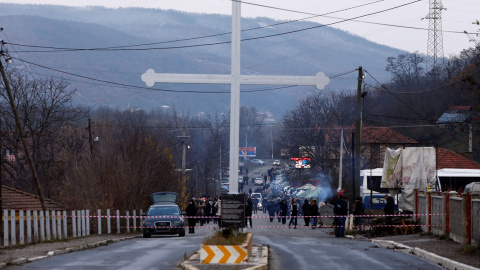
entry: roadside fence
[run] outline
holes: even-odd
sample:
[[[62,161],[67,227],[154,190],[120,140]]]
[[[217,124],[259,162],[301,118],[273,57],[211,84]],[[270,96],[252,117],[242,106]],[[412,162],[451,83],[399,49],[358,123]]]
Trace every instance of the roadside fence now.
[[[54,240],[67,239],[69,236],[74,238],[88,236],[93,231],[98,234],[107,233],[129,233],[139,231],[142,220],[142,210],[125,211],[125,215],[121,215],[119,210],[115,210],[115,215],[111,215],[110,209],[106,209],[106,215],[102,217],[102,212],[99,208],[96,215],[90,215],[90,210],[58,211],[3,210],[3,247],[37,243]]]
[[[426,192],[415,190],[415,214],[419,215],[420,223],[427,225],[422,227],[423,231],[432,233],[438,235],[445,235],[457,242],[464,244],[469,244],[480,243],[480,194],[476,193],[467,193],[459,194],[456,192],[444,192],[440,193],[432,191]],[[444,225],[439,227],[429,225],[438,224]]]
[[[63,239],[70,237],[74,238],[88,236],[93,232],[97,234],[128,233],[139,232],[142,228],[142,222],[144,218],[142,210],[125,211],[123,216],[118,209],[113,215],[110,209],[104,210],[98,209],[95,214],[91,215],[90,210],[56,211],[3,210],[3,239],[2,246],[6,247]],[[390,216],[404,218],[412,218],[415,224],[388,225],[395,227],[407,228],[420,226],[424,232],[431,232],[438,235],[445,235],[457,242],[464,244],[480,243],[480,195],[465,193],[461,197],[456,193],[448,193],[424,192],[415,191],[415,212],[411,214],[379,215],[365,215],[357,216],[365,219]],[[345,227],[354,229],[354,216],[319,215],[315,217],[323,219],[325,224],[331,224],[332,219],[338,217],[346,217]],[[271,218],[275,219],[282,218],[291,218],[291,216],[281,216],[255,215],[251,218],[258,219]],[[362,228],[389,227],[382,224],[376,225],[363,223]],[[219,216],[196,216],[189,218],[213,220]],[[252,228],[288,228],[288,226],[255,226]],[[218,224],[213,226],[194,226],[198,228],[218,228]],[[304,218],[309,218],[313,216],[297,216],[299,222]],[[323,228],[334,228],[334,224],[323,226]],[[302,228],[307,226],[296,226]]]
[[[3,247],[36,243],[47,241],[66,239],[70,236],[74,238],[87,236],[93,233],[99,234],[126,233],[132,233],[141,231],[142,227],[142,222],[145,216],[142,216],[142,210],[125,211],[125,215],[121,215],[119,210],[115,210],[115,215],[111,215],[111,209],[105,210],[106,215],[102,215],[102,210],[98,209],[96,215],[91,215],[90,210],[56,211],[3,210]],[[188,218],[196,218],[197,221],[209,219],[213,224],[213,220],[221,217],[218,216],[197,216]],[[258,219],[271,218],[278,219],[279,216],[256,215],[251,218]],[[252,228],[288,228],[288,226],[255,226]],[[210,227],[207,222],[201,226],[195,226],[195,228],[218,228],[218,224]],[[315,217],[322,218],[348,217],[346,216],[320,215]],[[353,227],[353,216],[348,216],[352,222],[346,221],[347,227]],[[364,215],[360,216],[366,218],[387,216],[388,215]],[[366,225],[364,227],[384,227],[387,225]],[[154,228],[175,228],[172,226],[157,226]],[[305,218],[311,218],[315,216],[297,216],[298,219]],[[156,217],[179,217],[177,216],[149,216],[149,218]],[[337,226],[320,226],[323,228],[333,228]],[[307,228],[307,226],[302,226],[298,225],[297,228]],[[393,216],[413,216],[411,215],[390,215]],[[442,225],[423,225],[426,226],[444,226]],[[291,218],[291,216],[287,216],[284,218]],[[422,216],[426,214],[416,214]]]

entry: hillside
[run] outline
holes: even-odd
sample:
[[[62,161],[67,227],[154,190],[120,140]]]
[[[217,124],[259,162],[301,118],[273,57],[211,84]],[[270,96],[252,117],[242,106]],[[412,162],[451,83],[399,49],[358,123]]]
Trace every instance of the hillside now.
[[[91,50],[52,52],[48,49],[24,47],[16,45],[7,47],[11,55],[30,62],[81,76],[76,76],[30,65],[27,66],[34,76],[50,75],[67,79],[78,91],[76,102],[92,106],[106,105],[118,108],[129,106],[149,110],[163,105],[174,106],[193,115],[202,112],[224,112],[230,107],[229,85],[190,85],[156,84],[154,90],[146,88],[140,77],[149,67],[157,72],[170,73],[185,73],[228,74],[230,70],[230,16],[183,13],[178,11],[133,8],[123,9],[107,9],[98,7],[84,8],[74,8],[58,6],[0,4],[0,27],[4,28],[8,43],[68,48],[87,48]],[[342,31],[310,22],[281,22],[266,18],[242,19],[242,39],[251,39],[242,42],[242,74],[281,75],[313,75],[320,71],[332,77],[330,85],[323,91],[356,90],[356,76],[355,69],[361,66],[377,77],[388,78],[388,74],[384,71],[387,57],[399,55],[402,51],[374,43]],[[276,119],[296,105],[299,99],[316,90],[312,87],[244,86],[244,90],[255,89],[260,91],[242,93],[241,105],[255,106],[260,111],[270,111]],[[226,93],[203,94],[174,92],[175,90],[190,91],[217,91]],[[122,50],[99,50],[94,48],[114,47],[127,46]],[[156,43],[148,46],[132,46],[130,45]],[[23,65],[16,60],[17,67]],[[352,72],[347,75],[337,76],[348,72]],[[289,34],[281,33],[299,31]]]

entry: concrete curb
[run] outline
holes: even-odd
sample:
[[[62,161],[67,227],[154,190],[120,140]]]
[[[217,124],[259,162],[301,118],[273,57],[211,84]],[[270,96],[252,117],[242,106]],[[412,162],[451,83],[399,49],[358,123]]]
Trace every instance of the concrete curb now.
[[[184,269],[191,270],[200,270],[189,263],[196,259],[200,255],[197,253],[195,253],[192,255],[187,259],[181,263],[181,267]]]
[[[377,244],[383,247],[400,251],[405,253],[412,254],[425,259],[432,262],[451,270],[478,270],[478,268],[458,262],[438,255],[433,253],[428,252],[419,248],[411,247],[393,241],[385,240],[372,240],[372,243]]]
[[[104,240],[75,247],[67,248],[60,250],[55,250],[47,252],[47,255],[28,258],[20,258],[8,263],[0,263],[0,269],[6,267],[10,265],[19,265],[23,264],[27,262],[32,262],[48,258],[52,256],[57,255],[63,254],[71,252],[83,250],[97,247],[102,245],[106,245],[110,242],[117,242],[136,238],[139,236],[132,236],[130,237],[126,237]]]

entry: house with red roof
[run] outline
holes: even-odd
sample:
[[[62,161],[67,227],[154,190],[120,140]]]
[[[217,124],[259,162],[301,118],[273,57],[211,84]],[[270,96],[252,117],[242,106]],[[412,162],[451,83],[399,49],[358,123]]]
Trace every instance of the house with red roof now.
[[[392,148],[400,148],[411,147],[419,145],[417,141],[388,127],[384,127],[362,126],[361,143],[361,154],[362,158],[361,165],[361,169],[374,168],[378,168],[383,167],[384,155],[387,147]],[[341,134],[341,129],[337,128],[332,130],[326,131],[325,136],[325,141],[334,147],[339,147]],[[344,139],[346,144],[351,144],[351,135],[354,130],[352,126],[344,129]],[[338,156],[334,158],[338,160]]]
[[[480,182],[480,164],[477,163],[447,149],[441,148],[436,148],[436,162],[437,176],[439,179],[442,190],[452,190],[462,191],[465,186],[466,185],[472,182]]]
[[[39,211],[43,210],[42,207],[39,196],[16,189],[8,186],[2,185],[2,209],[7,210],[28,210]],[[64,210],[68,209],[64,206],[49,199],[45,199],[46,206],[49,211],[53,210],[57,211]]]

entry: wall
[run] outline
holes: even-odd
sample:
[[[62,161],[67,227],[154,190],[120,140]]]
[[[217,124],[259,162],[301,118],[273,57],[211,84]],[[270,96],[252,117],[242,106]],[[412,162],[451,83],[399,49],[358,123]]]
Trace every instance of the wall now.
[[[472,243],[480,243],[480,199],[473,199],[472,202],[472,214],[471,212],[472,218]]]
[[[418,203],[418,208],[416,212],[421,215],[417,218],[420,219],[420,224],[426,225],[427,223],[427,216],[423,215],[426,214],[427,214],[427,200],[425,195],[423,194],[418,194],[418,199],[417,197]],[[427,231],[429,227],[423,226],[420,228],[424,231]]]
[[[454,197],[450,199],[450,214],[449,212],[450,220],[450,225],[449,223],[450,231],[450,235],[449,235],[454,241],[462,243],[463,241],[463,213],[462,198],[458,198]]]
[[[444,234],[444,226],[443,222],[445,211],[444,212],[443,197],[441,196],[432,196],[432,208],[431,225],[431,231],[435,234],[440,235]]]

